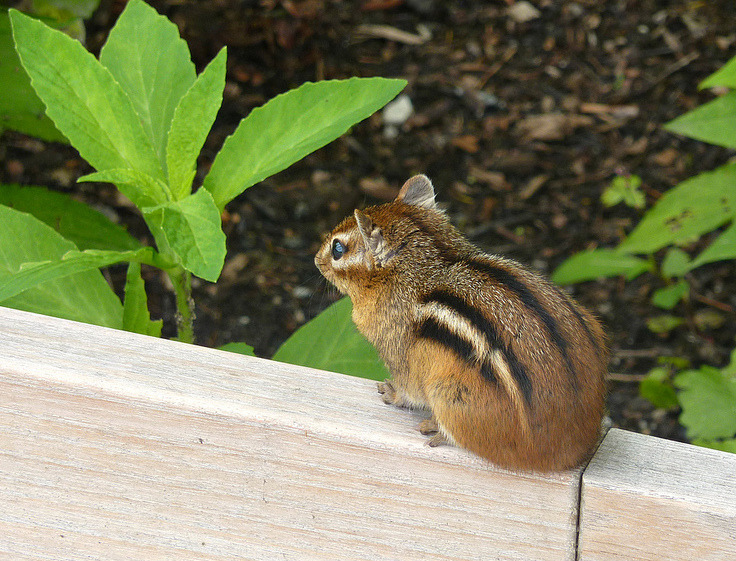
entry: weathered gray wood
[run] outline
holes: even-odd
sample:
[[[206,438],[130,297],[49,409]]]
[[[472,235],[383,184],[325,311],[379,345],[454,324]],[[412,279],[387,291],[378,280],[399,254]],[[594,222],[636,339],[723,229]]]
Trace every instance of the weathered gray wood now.
[[[736,559],[736,455],[614,429],[608,434],[583,475],[579,557],[583,561],[635,560],[640,561],[680,560],[691,561]]]
[[[573,559],[575,548],[579,471],[547,476],[511,473],[498,469],[464,451],[448,447],[431,449],[414,428],[420,417],[382,404],[369,381],[0,308],[0,559],[210,560],[233,559],[366,560]]]

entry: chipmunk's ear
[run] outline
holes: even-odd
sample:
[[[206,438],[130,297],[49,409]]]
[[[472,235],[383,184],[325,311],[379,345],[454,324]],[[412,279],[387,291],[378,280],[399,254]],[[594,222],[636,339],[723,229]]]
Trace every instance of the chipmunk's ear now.
[[[393,254],[390,250],[381,230],[372,220],[369,216],[356,209],[354,213],[358,229],[363,240],[368,254],[372,255],[374,263],[379,266],[384,266]]]
[[[406,181],[402,187],[397,197],[396,201],[401,201],[407,204],[413,205],[430,209],[436,209],[435,194],[432,184],[428,177],[424,175],[415,175]]]

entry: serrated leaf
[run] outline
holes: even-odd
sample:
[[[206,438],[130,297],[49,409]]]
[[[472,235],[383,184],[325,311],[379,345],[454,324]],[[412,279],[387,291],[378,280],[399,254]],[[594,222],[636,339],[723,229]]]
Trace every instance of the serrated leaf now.
[[[15,296],[0,299],[0,303],[4,306],[104,326],[118,328],[122,327],[122,305],[99,271],[95,269],[51,280],[32,286],[21,286],[22,292],[15,292]],[[0,281],[5,285],[14,283],[18,270],[24,263],[57,260],[71,251],[77,251],[73,243],[63,238],[55,230],[28,214],[0,205]]]
[[[698,85],[699,89],[703,89],[712,87],[721,86],[736,89],[736,56],[732,58],[717,71],[709,76]]]
[[[9,17],[7,12],[0,11],[0,62],[0,83],[3,89],[0,99],[0,132],[6,129],[14,130],[49,141],[68,142],[65,138],[55,127],[53,123],[45,114],[45,106],[35,93],[31,85],[29,77],[23,68],[14,47]]]
[[[716,368],[706,365],[697,370],[685,371],[674,378],[675,386],[680,389],[679,398],[682,408],[680,422],[686,427],[688,438],[720,439],[725,438],[732,438],[736,433],[736,378],[727,374]]]
[[[560,285],[564,285],[601,278],[622,275],[630,280],[643,273],[652,269],[652,265],[646,260],[609,249],[595,249],[581,252],[570,257],[557,268],[552,275],[552,281]]]
[[[277,351],[272,360],[295,364],[377,380],[382,380],[388,377],[388,372],[375,349],[356,329],[351,319],[352,307],[349,298],[343,298],[328,308],[312,320],[298,329]]]
[[[678,406],[677,394],[669,379],[670,369],[665,367],[656,367],[650,371],[644,379],[640,383],[639,389],[640,395],[646,399],[656,407],[663,409],[671,409]]]
[[[664,126],[666,130],[713,144],[730,148],[736,149],[736,112],[736,92],[729,92],[671,121]]]
[[[169,183],[174,200],[180,200],[191,193],[192,181],[195,174],[196,161],[220,107],[225,83],[227,51],[224,47],[199,76],[192,86],[181,99],[174,113],[166,148],[166,155]]]
[[[647,328],[654,333],[661,334],[667,333],[685,323],[685,319],[672,315],[660,315],[647,320]]]
[[[308,83],[274,98],[261,107],[254,109],[239,125],[233,135],[227,138],[202,185],[211,192],[220,211],[227,203],[250,186],[283,169],[340,136],[356,123],[368,117],[395,97],[407,85],[405,80],[377,78],[353,78],[346,80],[336,80]]]
[[[100,63],[107,68],[129,97],[158,158],[161,168],[166,169],[166,143],[175,109],[184,95],[194,82],[196,74],[187,44],[180,36],[177,26],[141,0],[130,0],[111,31],[100,53]]]
[[[99,171],[110,169],[136,169],[158,180],[164,181],[163,170],[157,158],[151,142],[146,135],[130,100],[109,72],[77,41],[15,10],[11,10],[10,15],[17,51],[34,89],[46,106],[46,113],[84,158]]]
[[[659,289],[652,295],[652,303],[656,306],[663,309],[670,310],[674,308],[681,300],[689,294],[689,286],[688,282],[683,280],[665,288]]]
[[[123,306],[123,329],[127,331],[138,333],[155,337],[160,337],[163,323],[161,320],[152,321],[149,313],[144,281],[141,275],[141,267],[140,263],[134,262],[130,262],[128,268],[124,293],[125,294]]]
[[[220,214],[208,190],[200,189],[193,194],[179,201],[172,201],[156,207],[143,209],[144,215],[164,239],[157,238],[157,242],[164,245],[160,250],[166,252],[171,251],[177,256],[181,265],[188,271],[195,275],[211,282],[216,282],[222,269],[226,252],[225,235],[222,230]]]
[[[65,238],[71,241],[80,249],[105,249],[121,251],[138,249],[142,245],[123,228],[98,211],[63,194],[40,187],[0,184],[0,204],[32,215],[57,231]]]
[[[714,241],[693,260],[689,266],[690,270],[707,263],[725,260],[736,259],[736,222],[734,222]]]
[[[736,163],[730,163],[720,167],[713,171],[703,173],[682,182],[667,192],[645,215],[637,226],[625,240],[618,246],[617,250],[626,253],[650,254],[668,245],[686,243],[732,220],[736,214]]]
[[[129,168],[125,169],[110,169],[85,175],[79,178],[77,182],[106,182],[115,184],[122,194],[126,196],[134,205],[140,209],[165,203],[171,199],[171,194],[166,184],[136,169]]]
[[[247,356],[255,356],[254,348],[251,346],[241,342],[232,342],[221,346],[217,349],[244,355]]]

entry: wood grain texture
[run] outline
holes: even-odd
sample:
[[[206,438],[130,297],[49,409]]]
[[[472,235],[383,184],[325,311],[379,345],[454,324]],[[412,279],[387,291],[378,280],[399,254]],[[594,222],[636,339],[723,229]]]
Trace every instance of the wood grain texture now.
[[[415,428],[420,416],[383,405],[370,381],[0,308],[0,531],[0,559],[211,560],[234,559],[367,560],[574,559],[579,470],[555,475],[517,474],[500,470],[464,451],[452,447],[428,448]]]
[[[663,559],[691,561],[736,559],[736,455],[613,429],[608,434],[583,475],[579,556],[581,561],[609,561],[617,560],[658,561]]]

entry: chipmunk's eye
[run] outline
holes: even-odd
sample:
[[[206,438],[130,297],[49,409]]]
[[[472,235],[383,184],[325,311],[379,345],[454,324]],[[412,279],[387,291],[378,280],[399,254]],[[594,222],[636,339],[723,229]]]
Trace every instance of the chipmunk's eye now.
[[[331,253],[334,260],[339,260],[345,253],[347,249],[345,245],[337,239],[333,240]]]

